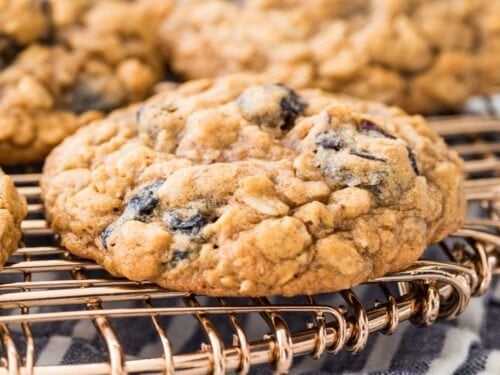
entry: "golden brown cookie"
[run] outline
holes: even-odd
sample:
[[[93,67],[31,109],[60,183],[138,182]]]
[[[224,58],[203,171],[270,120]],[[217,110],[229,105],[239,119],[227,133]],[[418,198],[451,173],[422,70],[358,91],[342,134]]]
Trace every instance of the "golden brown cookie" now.
[[[49,38],[51,31],[50,7],[48,1],[42,0],[0,0],[0,70],[10,64],[17,54],[26,45],[35,41]]]
[[[500,87],[500,77],[498,66],[500,59],[500,0],[362,0],[340,1],[318,0],[304,1],[246,0],[235,2],[219,0],[196,1],[196,0],[177,1],[177,6],[161,26],[161,38],[174,70],[186,78],[206,78],[243,70],[264,72],[295,87],[316,87],[335,92],[342,92],[359,97],[397,105],[413,113],[426,113],[457,109],[472,95]]]
[[[28,44],[24,49],[20,49],[11,63],[0,72],[0,164],[10,164],[36,161],[41,160],[53,147],[83,124],[111,110],[145,98],[150,95],[154,84],[163,77],[163,61],[156,44],[155,27],[168,8],[169,1],[160,3],[153,0],[138,0],[134,1],[114,0],[95,1],[91,0],[54,0],[43,2],[48,10],[52,27],[51,40]]]
[[[21,237],[21,232],[20,227],[22,219],[27,215],[27,206],[25,198],[18,194],[11,179],[0,170],[0,270],[8,258],[16,249]]]
[[[407,266],[419,258],[426,247],[454,232],[463,223],[465,202],[462,187],[462,162],[420,116],[410,116],[396,108],[313,90],[294,90],[257,76],[240,74],[213,80],[193,81],[163,92],[144,104],[119,111],[80,130],[55,149],[47,160],[42,181],[43,196],[51,225],[61,236],[62,244],[75,254],[94,259],[112,273],[134,280],[151,280],[166,288],[214,295],[244,295],[249,296],[311,294],[342,289]]]

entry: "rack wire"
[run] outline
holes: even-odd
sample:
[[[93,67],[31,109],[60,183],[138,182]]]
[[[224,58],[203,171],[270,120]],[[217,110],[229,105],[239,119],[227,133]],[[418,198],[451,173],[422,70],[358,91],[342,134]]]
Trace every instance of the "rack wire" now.
[[[470,298],[485,293],[494,275],[500,275],[500,120],[491,117],[457,116],[429,119],[435,129],[448,140],[466,161],[466,193],[470,209],[466,225],[452,236],[429,250],[427,258],[416,263],[404,271],[387,275],[371,281],[360,287],[329,295],[284,299],[209,298],[165,290],[147,282],[139,283],[111,277],[92,261],[74,257],[58,245],[57,239],[44,220],[39,187],[40,169],[35,167],[22,173],[11,173],[16,184],[29,201],[29,216],[23,223],[23,242],[0,275],[0,336],[3,348],[0,352],[0,372],[12,374],[117,374],[153,372],[158,373],[221,374],[230,370],[245,374],[253,366],[268,364],[278,373],[286,373],[292,366],[294,358],[307,355],[317,358],[344,350],[355,352],[363,350],[370,335],[379,331],[385,334],[394,334],[401,322],[408,320],[419,326],[429,326],[439,318],[452,319],[465,309]],[[83,363],[77,360],[66,364],[41,364],[37,362],[38,341],[37,326],[52,326],[75,321],[92,321],[103,349],[102,360]],[[120,337],[124,328],[123,319],[133,325],[146,321],[159,348],[155,355],[131,355]],[[166,318],[188,318],[179,323],[186,327],[195,325],[204,334],[186,350],[177,347],[166,328]],[[259,329],[247,327],[249,317],[257,318],[265,325]]]

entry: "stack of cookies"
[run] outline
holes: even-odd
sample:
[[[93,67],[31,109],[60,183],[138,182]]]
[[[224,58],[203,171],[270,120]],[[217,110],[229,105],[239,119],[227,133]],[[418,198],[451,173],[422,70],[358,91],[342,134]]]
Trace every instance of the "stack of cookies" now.
[[[298,295],[337,291],[406,267],[418,259],[427,247],[456,231],[464,222],[463,163],[419,114],[409,115],[394,104],[412,113],[437,113],[457,109],[472,95],[491,91],[500,81],[495,63],[500,59],[500,1],[458,1],[446,0],[300,1],[248,0],[235,2],[219,0],[196,1],[114,0],[0,0],[0,166],[44,161],[42,191],[47,217],[62,243],[71,253],[95,260],[113,275],[139,281],[150,280],[166,288],[220,296]],[[4,175],[0,181],[0,259],[4,262],[19,239],[19,224],[27,208]],[[164,82],[174,75],[177,82]]]

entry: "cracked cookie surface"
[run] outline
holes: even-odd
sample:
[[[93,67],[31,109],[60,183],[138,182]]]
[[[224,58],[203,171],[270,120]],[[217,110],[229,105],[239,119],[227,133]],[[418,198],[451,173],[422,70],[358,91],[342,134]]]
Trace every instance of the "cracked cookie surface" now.
[[[0,170],[0,270],[8,258],[16,249],[21,237],[21,232],[20,228],[21,222],[27,214],[27,204],[25,198],[18,193],[11,179]]]
[[[163,23],[160,34],[167,54],[175,71],[187,78],[206,78],[246,70],[264,72],[295,87],[317,87],[333,92],[342,92],[358,97],[397,105],[413,113],[456,110],[472,95],[491,91],[500,84],[498,65],[500,58],[500,0],[374,0],[334,1],[322,0],[302,1],[246,0],[235,2],[221,0],[195,1],[177,1],[175,9]]]
[[[47,159],[42,180],[42,192],[50,224],[60,234],[63,245],[77,255],[94,259],[113,274],[136,280],[151,280],[166,288],[214,295],[244,295],[249,296],[311,294],[342,289],[407,266],[419,258],[426,247],[455,231],[463,223],[465,202],[462,187],[462,163],[420,116],[410,116],[397,108],[314,90],[294,90],[251,74],[240,74],[213,80],[193,81],[165,91],[142,104],[118,111],[80,130],[57,147]]]
[[[159,3],[153,0],[124,1],[120,0],[77,0],[11,1],[5,2],[12,7],[24,4],[43,4],[44,13],[50,21],[50,40],[33,39],[23,44],[6,45],[4,54],[9,54],[9,60],[0,72],[0,165],[39,161],[58,143],[82,125],[116,108],[141,100],[150,95],[154,84],[163,77],[163,60],[156,44],[155,27],[169,8],[168,2]],[[2,8],[0,0],[0,19],[12,13],[8,7]],[[18,38],[13,30],[11,39]],[[0,35],[0,49],[3,42]]]

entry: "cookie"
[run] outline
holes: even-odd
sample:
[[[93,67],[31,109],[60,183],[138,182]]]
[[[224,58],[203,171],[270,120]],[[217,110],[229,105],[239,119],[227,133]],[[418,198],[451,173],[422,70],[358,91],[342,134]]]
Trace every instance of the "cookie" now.
[[[41,160],[55,145],[82,125],[102,114],[149,96],[155,83],[163,77],[163,60],[156,44],[155,27],[168,7],[168,2],[160,4],[152,0],[122,1],[115,0],[95,1],[90,0],[80,1],[52,0],[48,5],[52,27],[52,40],[46,43],[40,42],[29,44],[17,54],[13,62],[0,72],[0,164],[24,163]]]
[[[25,198],[19,195],[11,179],[0,170],[0,270],[8,258],[16,249],[21,237],[21,232],[20,227],[22,219],[27,215],[27,206]]]
[[[175,9],[165,20],[160,30],[162,42],[174,70],[186,78],[207,78],[244,70],[264,72],[295,87],[316,87],[333,92],[342,92],[358,97],[397,105],[412,113],[431,113],[458,109],[472,95],[486,92],[500,85],[498,65],[500,58],[500,0],[459,1],[451,0],[380,0],[330,1],[324,0],[302,1],[247,0],[236,2],[217,0],[202,1],[178,1]]]
[[[463,224],[465,202],[462,185],[462,162],[420,116],[410,116],[397,108],[314,90],[295,90],[250,74],[239,74],[212,80],[194,81],[166,90],[145,103],[115,112],[108,117],[81,129],[55,149],[47,159],[42,180],[42,193],[49,221],[67,249],[80,256],[94,259],[114,275],[136,280],[151,280],[166,288],[212,295],[245,296],[313,294],[343,289],[389,272],[402,269],[418,259],[426,247],[453,232]]]
[[[35,41],[45,39],[50,37],[51,28],[50,11],[48,2],[44,0],[0,0],[0,70],[11,63],[18,53],[26,45]]]

